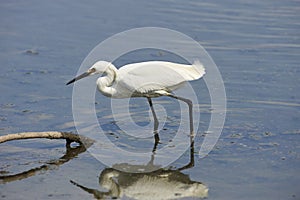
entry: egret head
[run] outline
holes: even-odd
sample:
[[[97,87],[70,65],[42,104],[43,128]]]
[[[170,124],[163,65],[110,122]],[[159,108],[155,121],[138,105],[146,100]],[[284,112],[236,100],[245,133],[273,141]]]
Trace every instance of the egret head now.
[[[76,81],[86,77],[89,76],[97,74],[101,74],[106,72],[111,66],[112,64],[110,62],[104,61],[99,61],[97,62],[85,72],[82,74],[69,81],[66,85],[68,85]]]

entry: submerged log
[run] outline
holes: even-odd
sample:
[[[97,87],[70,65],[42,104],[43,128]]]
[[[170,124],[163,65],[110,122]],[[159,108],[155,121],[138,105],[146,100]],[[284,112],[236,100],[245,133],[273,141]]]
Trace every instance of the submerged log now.
[[[49,161],[39,167],[34,168],[20,173],[0,176],[0,184],[4,184],[10,182],[25,179],[35,175],[39,172],[50,170],[54,167],[51,166],[59,166],[69,161],[77,156],[82,153],[94,143],[94,140],[87,137],[76,134],[65,132],[50,131],[46,132],[25,132],[5,135],[0,137],[0,143],[2,143],[14,140],[43,138],[50,139],[66,139],[66,150],[65,155],[55,160]],[[80,145],[72,148],[70,144],[73,142],[78,142]]]

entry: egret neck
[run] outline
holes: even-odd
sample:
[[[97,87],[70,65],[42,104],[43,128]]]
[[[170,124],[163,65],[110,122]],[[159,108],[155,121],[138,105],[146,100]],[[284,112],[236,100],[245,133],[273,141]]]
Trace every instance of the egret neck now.
[[[97,87],[100,92],[104,95],[108,97],[112,97],[117,91],[116,92],[115,88],[111,87],[113,84],[117,76],[117,70],[111,63],[106,69],[103,76],[97,79]]]

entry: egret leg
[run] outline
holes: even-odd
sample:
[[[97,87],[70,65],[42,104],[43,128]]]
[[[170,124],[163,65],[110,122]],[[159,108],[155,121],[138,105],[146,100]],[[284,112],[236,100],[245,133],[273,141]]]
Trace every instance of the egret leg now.
[[[185,166],[181,168],[179,168],[179,171],[182,170],[190,168],[194,166],[194,137],[193,120],[193,105],[191,100],[181,97],[176,96],[171,94],[167,95],[169,96],[176,99],[183,101],[188,104],[189,110],[190,128],[190,162]]]
[[[190,135],[190,162],[186,165],[178,169],[180,171],[186,169],[188,169],[194,167],[194,136],[192,135]]]
[[[154,122],[154,132],[153,130],[154,134],[155,144],[153,150],[154,151],[155,151],[160,139],[159,140],[158,129],[159,123],[154,109],[152,101],[150,97],[147,97],[148,102],[150,106],[152,114],[153,114]]]
[[[189,112],[190,128],[190,134],[193,139],[194,135],[193,122],[193,105],[191,100],[181,97],[175,96],[176,95],[169,94],[168,96],[182,101],[186,103],[187,103],[187,104],[189,108]]]

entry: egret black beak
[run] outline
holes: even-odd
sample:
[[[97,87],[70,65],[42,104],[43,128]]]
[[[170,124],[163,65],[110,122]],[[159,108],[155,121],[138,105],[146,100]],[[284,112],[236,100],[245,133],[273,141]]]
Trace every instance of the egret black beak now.
[[[68,85],[75,82],[76,81],[88,76],[92,73],[92,71],[88,71],[78,76],[71,80],[67,83],[65,84]]]

